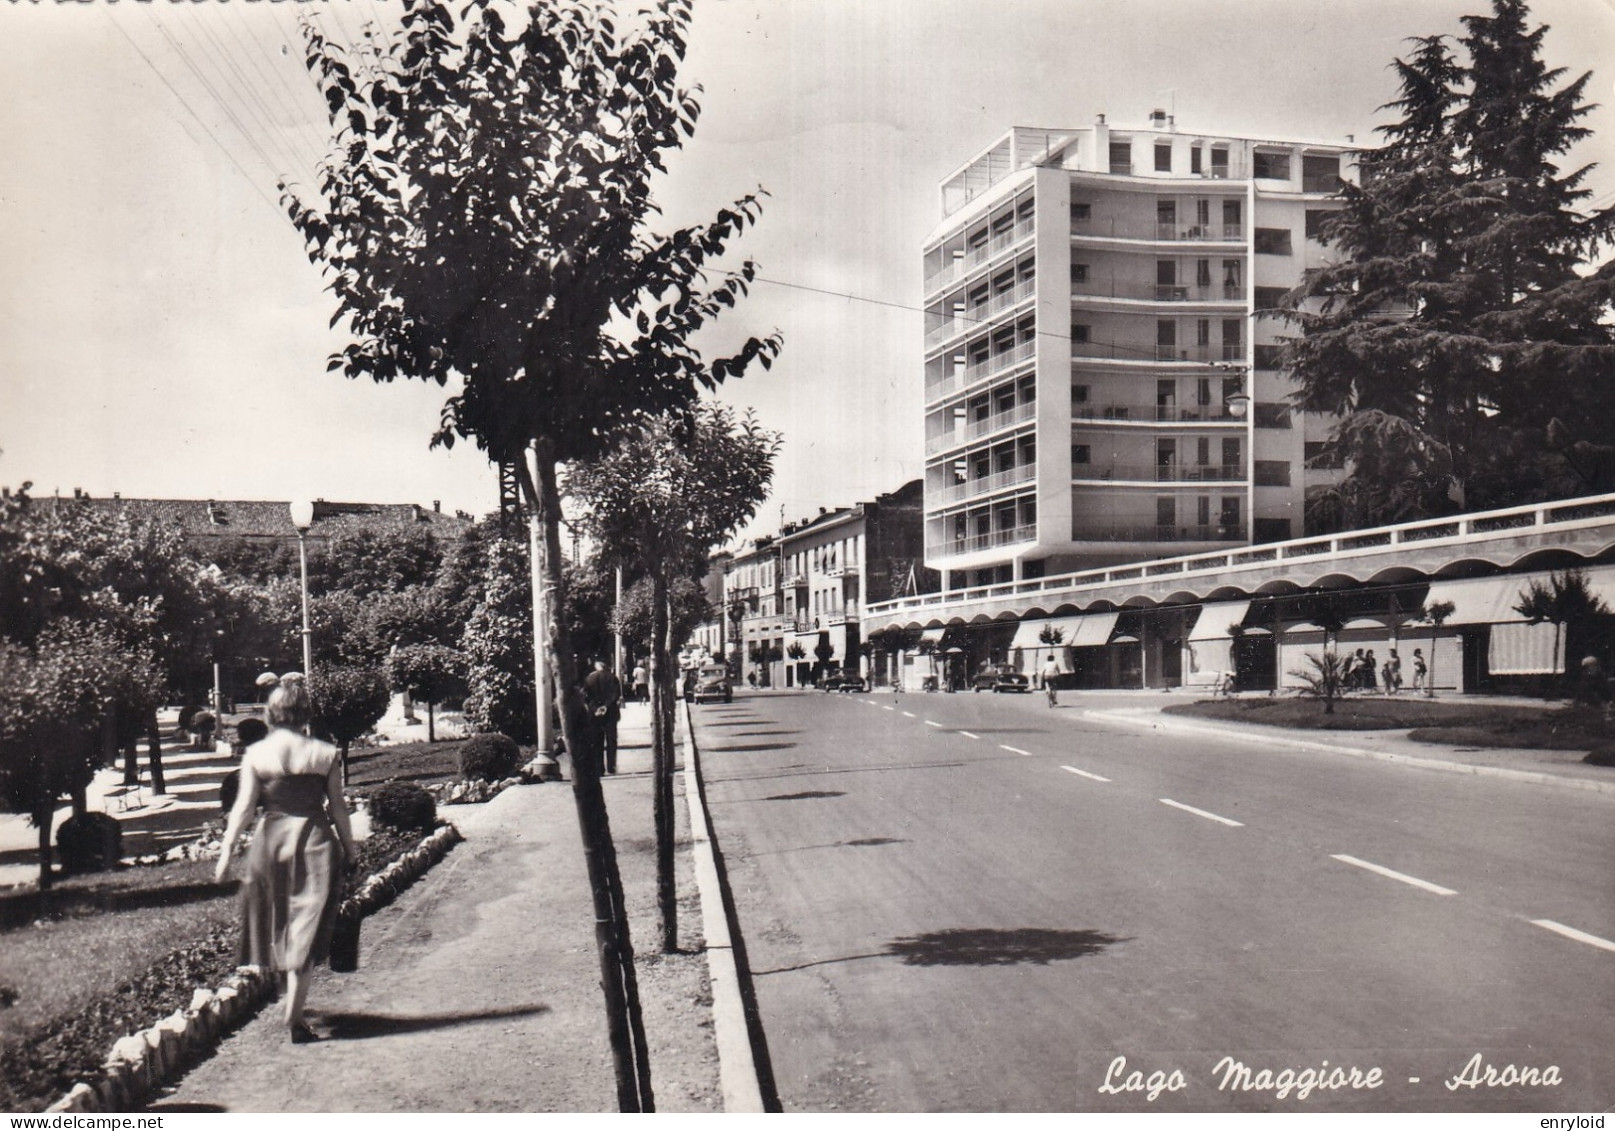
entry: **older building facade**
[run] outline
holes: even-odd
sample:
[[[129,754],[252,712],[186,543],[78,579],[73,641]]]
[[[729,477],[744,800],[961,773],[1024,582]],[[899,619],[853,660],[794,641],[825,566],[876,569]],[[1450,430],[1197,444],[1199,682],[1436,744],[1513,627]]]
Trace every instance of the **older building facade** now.
[[[1189,133],[1160,111],[1142,128],[1106,124],[1063,130],[1015,128],[942,184],[942,222],[925,244],[925,559],[943,574],[943,589],[1028,579],[1076,569],[1302,536],[1305,489],[1337,473],[1306,467],[1327,436],[1328,422],[1291,412],[1288,378],[1276,368],[1278,325],[1258,317],[1323,259],[1317,235],[1341,181],[1357,177],[1350,145]]]

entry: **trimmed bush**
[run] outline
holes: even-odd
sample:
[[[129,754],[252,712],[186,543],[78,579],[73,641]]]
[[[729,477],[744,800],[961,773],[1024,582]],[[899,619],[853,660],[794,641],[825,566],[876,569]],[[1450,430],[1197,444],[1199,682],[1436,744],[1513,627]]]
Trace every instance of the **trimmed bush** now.
[[[63,868],[69,872],[91,872],[114,868],[119,864],[122,854],[122,837],[121,828],[116,820],[107,814],[91,812],[80,816],[69,817],[59,828],[57,834],[57,846]]]
[[[428,832],[436,825],[436,801],[425,788],[411,782],[389,782],[380,786],[369,797],[369,812],[372,823],[401,832]]]
[[[466,780],[499,781],[517,774],[521,763],[521,752],[515,740],[503,734],[491,733],[477,735],[465,741],[459,751],[459,766],[461,777]]]

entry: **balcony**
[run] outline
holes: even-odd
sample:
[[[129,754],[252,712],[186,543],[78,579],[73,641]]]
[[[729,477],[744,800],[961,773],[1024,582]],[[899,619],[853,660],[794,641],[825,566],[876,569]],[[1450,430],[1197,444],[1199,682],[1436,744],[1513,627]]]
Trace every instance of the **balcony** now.
[[[1241,284],[1208,285],[1182,285],[1130,283],[1107,280],[1072,284],[1072,296],[1087,298],[1109,298],[1138,301],[1183,303],[1196,302],[1242,302],[1246,294]]]
[[[952,375],[927,384],[925,394],[927,401],[933,401],[962,390],[978,382],[1003,372],[1033,359],[1035,355],[1035,341],[1025,341],[1010,349],[990,356],[987,360],[966,366]]]
[[[808,583],[805,574],[798,570],[787,572],[782,582],[782,586],[788,588],[806,588]]]
[[[1074,527],[1072,534],[1073,542],[1174,542],[1243,541],[1243,528],[1238,524],[1220,525],[1170,525],[1104,526]]]
[[[1245,359],[1244,346],[1238,343],[1193,346],[1144,343],[1074,341],[1070,342],[1072,359],[1077,360],[1096,359],[1155,364],[1170,363],[1187,363],[1205,365],[1229,362],[1241,363]]]
[[[927,505],[944,506],[1030,481],[1035,478],[1036,464],[1027,464],[960,483],[949,485],[928,493]]]
[[[1073,237],[1082,238],[1133,240],[1153,242],[1187,242],[1242,243],[1244,239],[1244,227],[1242,223],[1184,225],[1176,223],[1139,223],[1129,224],[1112,219],[1103,221],[1073,221],[1071,227]]]
[[[970,249],[927,277],[925,283],[925,292],[930,293],[963,276],[975,268],[987,263],[1030,237],[1035,229],[1031,221],[1023,221],[1010,230],[990,239],[985,243]]]
[[[1072,406],[1072,419],[1082,421],[1112,421],[1146,423],[1204,423],[1209,422],[1242,423],[1242,418],[1235,416],[1226,404],[1216,404],[1183,406],[1128,403],[1091,403]]]
[[[1028,402],[980,420],[970,421],[963,426],[927,439],[925,449],[927,455],[935,454],[1012,425],[1031,420],[1035,414],[1035,403]]]
[[[1155,359],[1162,362],[1183,361],[1203,363],[1224,362],[1242,362],[1245,354],[1244,344],[1230,342],[1219,345],[1200,345],[1190,346],[1160,343],[1155,346]]]
[[[1111,482],[1115,481],[1161,483],[1243,482],[1246,476],[1243,464],[1134,464],[1112,463],[1103,464],[1073,465],[1073,478],[1074,482]]]
[[[1339,190],[1344,183],[1338,174],[1318,174],[1316,175],[1304,175],[1302,179],[1302,191],[1310,193],[1333,193]]]
[[[858,623],[859,615],[855,606],[849,605],[847,608],[830,612],[824,615],[824,621],[827,626],[833,627],[841,625]]]
[[[843,565],[825,569],[824,573],[827,578],[836,579],[856,579],[860,574],[860,567],[856,565]]]
[[[1016,543],[1034,541],[1036,537],[1036,525],[1030,524],[981,534],[959,537],[944,542],[928,544],[926,548],[927,558],[942,557],[964,554]]]
[[[979,328],[993,317],[1024,302],[1033,296],[1035,289],[1033,280],[1027,280],[1010,289],[992,296],[989,301],[928,331],[925,336],[925,346],[930,347]]]

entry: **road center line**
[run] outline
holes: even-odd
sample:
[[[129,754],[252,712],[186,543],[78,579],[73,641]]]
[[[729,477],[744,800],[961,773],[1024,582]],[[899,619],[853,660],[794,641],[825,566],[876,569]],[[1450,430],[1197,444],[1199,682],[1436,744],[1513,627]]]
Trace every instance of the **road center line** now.
[[[974,733],[966,731],[959,731],[958,733],[968,738],[979,740],[980,736]]]
[[[1331,858],[1419,888],[1436,894],[1452,896],[1458,893],[1454,890],[1447,888],[1344,854],[1332,854]]]
[[[905,717],[912,718],[916,717],[912,712],[904,711],[902,713]]]
[[[1029,752],[1011,746],[1000,744],[1000,749],[1001,749],[1024,756],[1031,756]]]
[[[1231,827],[1243,827],[1243,823],[1224,817],[1169,799],[1162,798],[1158,801],[1164,804]]]
[[[1591,934],[1564,925],[1551,920],[1539,919],[1531,920],[1533,924],[1571,939],[1615,953],[1615,943]]]
[[[943,727],[943,724],[927,719],[923,720],[926,725],[938,728]]]
[[[1100,782],[1109,782],[1112,780],[1093,773],[1070,766],[1062,765],[1061,768],[1066,771],[1079,776]]]
[[[884,704],[880,706],[889,711],[894,711],[897,709],[892,705]]]

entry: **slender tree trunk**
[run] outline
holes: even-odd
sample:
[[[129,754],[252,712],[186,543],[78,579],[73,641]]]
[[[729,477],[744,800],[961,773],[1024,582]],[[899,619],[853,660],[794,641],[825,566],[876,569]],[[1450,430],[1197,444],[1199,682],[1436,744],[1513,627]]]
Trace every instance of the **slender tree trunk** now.
[[[51,838],[55,804],[55,797],[46,798],[42,796],[36,801],[32,816],[37,828],[38,834],[37,846],[40,871],[38,883],[41,891],[48,890],[53,883]]]
[[[160,731],[154,714],[149,721],[147,729],[149,770],[151,775],[152,790],[155,795],[167,794],[162,761]]]
[[[663,953],[672,953],[678,950],[677,908],[674,869],[674,821],[672,783],[674,758],[673,701],[670,673],[670,626],[668,584],[663,566],[656,562],[652,567],[652,683],[653,809],[656,841],[657,895]]]
[[[596,938],[620,1111],[654,1111],[648,1056],[638,998],[632,945],[607,810],[600,781],[600,766],[592,746],[583,742],[585,723],[576,689],[578,684],[569,634],[560,617],[546,616],[553,694],[558,707],[566,750],[572,753],[574,798],[595,913]],[[523,461],[521,483],[542,524],[539,570],[543,588],[532,595],[553,613],[563,584],[559,527],[561,512],[555,462],[549,444],[535,443],[537,483],[528,473]]]
[[[125,745],[123,751],[123,785],[128,786],[136,786],[139,782],[139,769],[138,744],[136,740],[130,740]]]
[[[434,702],[428,700],[428,740],[429,744],[435,742]]]

